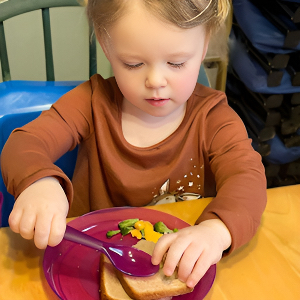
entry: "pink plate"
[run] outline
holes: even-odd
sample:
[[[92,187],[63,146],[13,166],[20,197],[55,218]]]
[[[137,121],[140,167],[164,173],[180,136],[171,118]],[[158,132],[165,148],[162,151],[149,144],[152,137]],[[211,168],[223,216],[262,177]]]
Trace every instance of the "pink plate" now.
[[[57,247],[47,247],[44,256],[43,265],[45,276],[50,286],[60,299],[65,300],[74,300],[78,299],[93,300],[100,300],[99,289],[100,276],[99,273],[99,261],[100,257],[99,252],[84,246],[63,240]],[[73,227],[97,238],[101,240],[107,240],[106,233],[109,230],[115,230],[119,222],[126,219],[137,218],[149,221],[154,224],[159,221],[163,221],[169,228],[183,228],[189,226],[187,223],[171,215],[165,213],[144,208],[123,208],[113,208],[96,211],[75,219],[68,224]],[[173,297],[173,300],[202,300],[210,289],[214,281],[216,272],[216,266],[212,265],[197,285],[192,293],[180,296]],[[137,240],[128,235],[121,240],[119,235],[109,239],[112,243],[131,245],[135,244]]]

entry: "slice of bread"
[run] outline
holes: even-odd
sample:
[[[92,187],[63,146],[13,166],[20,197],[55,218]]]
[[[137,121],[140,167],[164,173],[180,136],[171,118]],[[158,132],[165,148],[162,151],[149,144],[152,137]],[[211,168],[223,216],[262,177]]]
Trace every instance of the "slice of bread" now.
[[[169,277],[165,276],[161,267],[159,272],[152,276],[148,277],[139,277],[129,276],[118,271],[117,270],[117,275],[123,287],[126,292],[132,299],[139,300],[156,300],[164,298],[169,297],[185,294],[190,292],[194,289],[187,287],[185,283],[181,281],[177,278],[177,270]],[[155,246],[154,242],[148,242],[150,241],[140,240],[135,247],[146,252],[151,255],[152,255]]]
[[[100,259],[100,284],[101,300],[128,300],[133,299],[128,296],[128,295],[124,290],[120,282],[117,277],[115,268],[104,254],[101,254]]]

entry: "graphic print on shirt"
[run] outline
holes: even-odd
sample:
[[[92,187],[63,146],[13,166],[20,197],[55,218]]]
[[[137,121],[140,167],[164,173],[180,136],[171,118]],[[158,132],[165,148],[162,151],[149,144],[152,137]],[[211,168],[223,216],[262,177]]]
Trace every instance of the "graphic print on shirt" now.
[[[192,171],[188,174],[184,174],[182,179],[178,179],[176,182],[176,189],[170,192],[170,179],[167,179],[160,188],[158,194],[153,195],[153,200],[147,205],[152,205],[170,203],[182,201],[199,199],[203,196],[200,194],[201,186],[201,181],[202,183],[200,172],[198,172],[195,175]],[[197,166],[194,165],[193,168],[196,172]],[[203,171],[203,165],[199,168]],[[195,192],[195,188],[196,190],[198,192]],[[190,160],[193,161],[193,159]]]

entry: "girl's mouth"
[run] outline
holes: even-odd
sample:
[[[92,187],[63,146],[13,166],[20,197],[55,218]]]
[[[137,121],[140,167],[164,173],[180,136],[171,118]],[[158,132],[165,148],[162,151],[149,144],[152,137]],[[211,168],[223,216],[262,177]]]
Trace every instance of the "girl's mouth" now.
[[[168,103],[170,99],[168,98],[148,98],[150,99],[145,99],[148,103],[152,105],[152,106],[159,107],[163,106]]]

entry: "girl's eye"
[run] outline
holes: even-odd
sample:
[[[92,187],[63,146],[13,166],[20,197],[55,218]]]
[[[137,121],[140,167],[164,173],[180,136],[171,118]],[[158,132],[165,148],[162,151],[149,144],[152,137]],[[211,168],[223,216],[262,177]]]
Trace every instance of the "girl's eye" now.
[[[180,68],[184,67],[185,63],[186,62],[175,64],[177,63],[173,63],[169,62],[168,63],[171,67],[180,69]]]
[[[143,64],[144,63],[140,63],[132,65],[130,64],[124,63],[125,67],[130,70],[138,68],[142,66]]]

